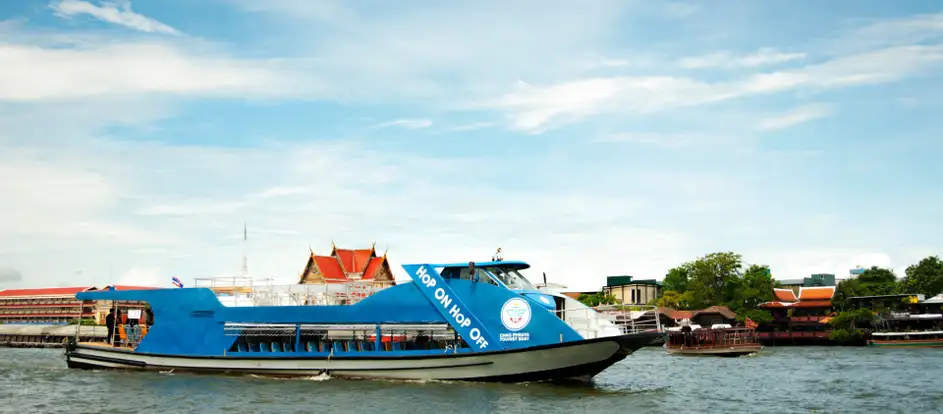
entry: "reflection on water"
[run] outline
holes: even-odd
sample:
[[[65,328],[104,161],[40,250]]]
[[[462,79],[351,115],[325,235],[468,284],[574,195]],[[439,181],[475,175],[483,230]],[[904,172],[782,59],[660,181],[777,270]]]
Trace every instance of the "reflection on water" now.
[[[943,386],[936,373],[943,350],[818,347],[766,348],[755,357],[727,358],[669,356],[660,348],[646,348],[599,375],[593,383],[583,386],[543,384],[498,384],[420,381],[343,380],[323,376],[289,380],[242,376],[222,376],[176,373],[68,370],[59,350],[0,349],[0,407],[0,412],[32,413],[37,412],[191,412],[222,413],[295,412],[470,413],[503,412],[578,413],[676,413],[680,412],[731,413],[839,413],[869,412],[894,413],[938,412],[943,400]]]

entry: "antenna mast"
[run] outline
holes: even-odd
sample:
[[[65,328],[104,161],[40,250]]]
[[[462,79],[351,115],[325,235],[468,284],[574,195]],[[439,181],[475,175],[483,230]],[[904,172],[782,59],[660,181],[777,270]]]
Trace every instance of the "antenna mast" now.
[[[244,277],[248,275],[247,256],[247,226],[244,221],[244,234],[243,253],[242,274]]]

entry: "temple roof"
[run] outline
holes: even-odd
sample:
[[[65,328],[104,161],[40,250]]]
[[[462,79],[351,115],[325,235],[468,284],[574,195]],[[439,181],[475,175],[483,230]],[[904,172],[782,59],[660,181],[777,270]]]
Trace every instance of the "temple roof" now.
[[[339,249],[334,247],[330,256],[336,257],[346,273],[360,273],[365,271],[371,260],[377,256],[374,248],[366,249],[358,249],[354,250],[348,249]]]
[[[798,296],[797,297],[792,289],[774,289],[774,295],[777,300],[760,304],[759,308],[783,308],[792,307],[796,308],[817,307],[828,307],[832,306],[831,298],[832,300],[836,288],[833,286],[826,287],[800,287]]]
[[[780,301],[791,302],[799,301],[797,297],[792,289],[784,289],[774,288],[774,297]]]
[[[312,272],[319,273],[325,283],[339,283],[358,280],[374,280],[381,269],[389,266],[385,255],[377,257],[374,246],[368,249],[343,249],[333,246],[331,256],[320,256],[311,251],[307,264],[301,278],[300,283],[305,283]]]
[[[809,300],[831,300],[834,295],[836,287],[834,286],[830,286],[826,287],[801,287],[800,290],[798,300],[802,301]]]

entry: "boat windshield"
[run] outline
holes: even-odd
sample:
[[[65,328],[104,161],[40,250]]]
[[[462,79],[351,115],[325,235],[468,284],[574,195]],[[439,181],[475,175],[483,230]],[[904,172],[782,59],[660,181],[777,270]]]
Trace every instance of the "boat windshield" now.
[[[461,268],[456,267],[443,269],[441,275],[447,279],[457,279],[474,280],[477,273],[479,282],[489,283],[497,286],[504,285],[508,288],[514,290],[537,290],[520,272],[512,268],[501,266],[490,266],[483,268],[475,268],[475,273],[471,273],[469,268],[465,267]]]
[[[492,274],[494,278],[499,280],[510,289],[515,290],[538,290],[517,270],[512,268],[500,266],[487,267],[488,272]]]

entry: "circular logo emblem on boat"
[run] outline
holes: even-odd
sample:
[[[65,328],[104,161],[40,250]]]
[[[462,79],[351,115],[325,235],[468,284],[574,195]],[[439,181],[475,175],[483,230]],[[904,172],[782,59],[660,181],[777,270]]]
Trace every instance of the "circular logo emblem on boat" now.
[[[531,310],[529,305],[524,299],[518,298],[511,298],[502,306],[501,313],[501,320],[505,328],[511,331],[517,331],[526,327],[531,319]]]

